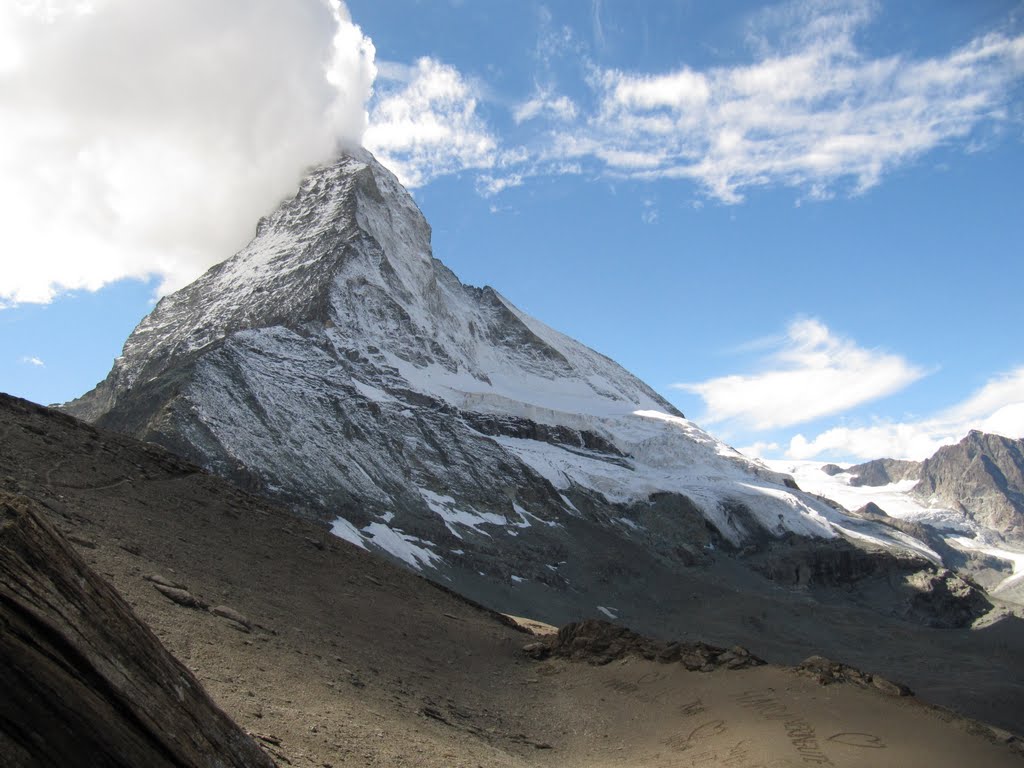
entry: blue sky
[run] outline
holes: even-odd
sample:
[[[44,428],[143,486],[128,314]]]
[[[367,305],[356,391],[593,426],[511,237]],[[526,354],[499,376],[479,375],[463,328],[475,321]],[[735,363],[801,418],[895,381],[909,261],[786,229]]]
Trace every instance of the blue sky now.
[[[44,403],[70,399],[97,383],[157,292],[180,286],[245,243],[258,217],[292,189],[303,168],[328,157],[335,140],[364,143],[408,184],[433,226],[434,252],[467,283],[492,285],[526,311],[621,362],[712,433],[765,457],[854,459],[888,455],[921,457],[975,427],[1024,437],[1024,301],[1024,150],[1024,3],[1017,1],[627,2],[431,2],[226,0],[219,15],[197,0],[153,3],[144,18],[125,0],[97,0],[87,13],[71,2],[29,3],[30,11],[0,11],[0,42],[14,52],[0,66],[0,260],[0,388]],[[100,63],[77,69],[46,65],[46,55]]]

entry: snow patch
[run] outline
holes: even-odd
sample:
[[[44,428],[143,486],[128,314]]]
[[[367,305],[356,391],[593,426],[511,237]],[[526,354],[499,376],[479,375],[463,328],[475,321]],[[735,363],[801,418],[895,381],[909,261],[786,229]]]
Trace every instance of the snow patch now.
[[[386,551],[417,570],[422,570],[424,566],[429,567],[434,567],[436,563],[444,563],[443,558],[423,545],[434,546],[430,543],[379,523],[372,523],[362,529],[376,547]]]
[[[362,535],[356,527],[350,522],[344,518],[338,517],[332,524],[331,533],[336,536],[364,549],[367,549]]]
[[[494,513],[485,513],[469,512],[459,509],[454,498],[436,493],[422,488],[419,491],[427,506],[441,518],[450,532],[458,538],[463,539],[462,535],[454,526],[461,525],[483,535],[490,536],[487,532],[479,529],[480,525],[489,525],[506,526],[508,522],[505,517]]]
[[[608,618],[612,620],[617,620],[618,617],[617,613],[618,609],[613,607],[597,606],[597,610],[604,614]]]
[[[961,536],[955,536],[945,539],[949,543],[954,544],[965,550],[980,552],[1012,563],[1013,571],[1011,575],[1004,579],[991,590],[991,594],[996,594],[1000,591],[1024,581],[1024,552],[989,545],[983,541]]]
[[[362,395],[373,402],[382,403],[393,403],[398,402],[396,399],[383,390],[363,382],[353,379],[352,384]]]

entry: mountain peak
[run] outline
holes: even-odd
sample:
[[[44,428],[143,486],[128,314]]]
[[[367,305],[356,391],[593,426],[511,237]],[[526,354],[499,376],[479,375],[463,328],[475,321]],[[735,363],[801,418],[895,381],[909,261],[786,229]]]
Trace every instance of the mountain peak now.
[[[592,560],[594,543],[602,540],[610,562],[628,553],[668,564],[693,563],[720,547],[738,547],[788,534],[833,539],[855,529],[870,529],[872,540],[900,549],[907,546],[873,523],[849,518],[785,485],[783,477],[746,458],[699,429],[654,390],[607,358],[521,311],[495,289],[466,286],[431,253],[430,226],[396,178],[365,152],[354,152],[311,172],[293,196],[262,221],[253,240],[237,254],[160,303],[132,334],[112,372],[96,389],[66,407],[70,412],[163,445],[239,483],[270,493],[305,513],[332,521],[336,532],[361,546],[378,548],[416,568],[432,570],[477,595],[512,577],[564,590],[595,578],[593,569],[563,569],[556,563]]]
[[[921,480],[913,490],[916,495],[934,504],[942,504],[962,511],[977,522],[1005,537],[1024,541],[1024,441],[972,429],[959,443],[942,447],[921,464]]]

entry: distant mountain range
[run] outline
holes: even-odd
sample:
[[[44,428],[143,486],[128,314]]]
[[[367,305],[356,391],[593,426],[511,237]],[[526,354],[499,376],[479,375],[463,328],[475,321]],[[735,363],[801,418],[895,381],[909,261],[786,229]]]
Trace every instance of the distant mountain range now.
[[[909,493],[927,505],[946,507],[960,511],[969,519],[1009,540],[1024,543],[1024,441],[973,430],[958,443],[942,447],[931,457],[921,462],[881,459],[852,466],[844,470],[832,464],[825,470],[833,474],[843,471],[850,475],[850,484],[856,486],[883,486],[907,480],[917,481]]]
[[[941,551],[944,562],[977,580],[999,597],[1024,604],[1024,441],[973,430],[958,443],[941,447],[933,456],[921,462],[887,459],[879,459],[847,467],[813,462],[770,461],[772,469],[792,473],[801,487],[871,519],[882,520],[929,542],[933,549]]]

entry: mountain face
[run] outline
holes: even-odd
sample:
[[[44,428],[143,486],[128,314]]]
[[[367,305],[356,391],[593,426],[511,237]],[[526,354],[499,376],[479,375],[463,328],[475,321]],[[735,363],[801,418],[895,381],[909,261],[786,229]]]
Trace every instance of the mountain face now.
[[[897,552],[916,567],[938,559],[922,542],[873,522],[850,518],[787,485],[788,478],[749,460],[699,429],[655,392],[615,363],[522,312],[493,289],[466,286],[431,253],[429,226],[406,190],[367,153],[358,150],[308,175],[296,195],[259,223],[256,236],[245,249],[158,304],[133,332],[108,377],[92,391],[64,407],[70,413],[169,448],[217,473],[283,501],[303,513],[332,522],[335,533],[362,547],[379,550],[483,600],[514,607],[544,594],[616,588],[656,566],[667,571],[704,562],[713,551],[761,548],[781,539],[830,540],[832,548]]]
[[[90,746],[46,761],[60,743],[106,740],[146,721],[183,749],[202,745],[174,765],[261,765],[236,746],[225,757],[205,738],[219,722],[167,676],[157,676],[142,709],[124,706],[96,721],[86,717],[113,687],[88,686],[85,701],[65,676],[83,661],[91,661],[116,682],[140,667],[165,670],[107,609],[82,591],[115,589],[135,613],[202,684],[225,713],[258,739],[279,765],[445,768],[593,768],[597,766],[651,766],[705,765],[795,765],[792,733],[741,703],[754,689],[775,712],[782,706],[806,733],[816,729],[830,766],[864,766],[863,748],[828,740],[838,724],[869,731],[886,747],[887,765],[1018,767],[1020,758],[974,723],[952,718],[949,710],[1024,734],[1024,621],[1014,618],[971,632],[934,631],[852,602],[813,600],[809,589],[786,589],[754,577],[737,588],[734,557],[677,572],[656,598],[658,615],[677,618],[652,644],[619,627],[576,625],[543,644],[444,588],[330,535],[324,526],[242,491],[159,448],[0,393],[0,627],[0,692],[0,764],[93,768],[114,764]],[[10,544],[20,501],[6,502],[11,495],[32,506],[76,551],[93,575],[61,568],[65,558],[33,537],[19,556]],[[32,667],[8,648],[23,639],[26,654],[64,678],[54,687],[25,679]],[[100,635],[128,650],[119,655],[62,653]],[[6,749],[32,733],[47,733],[47,751]],[[702,729],[695,752],[687,733],[713,716],[729,726]],[[136,756],[116,764],[133,768],[163,765],[158,756]],[[900,681],[941,712],[900,697],[906,689],[887,681]],[[26,618],[39,619],[42,633],[16,632]],[[39,710],[48,704],[74,717],[74,723]],[[742,648],[773,663],[748,670],[751,658]],[[634,604],[615,602],[625,618],[635,620]],[[736,744],[757,744],[756,754],[737,750]],[[167,710],[192,711],[191,723]],[[68,595],[55,601],[52,587]]]
[[[960,511],[980,525],[997,532],[1007,539],[1024,543],[1024,441],[973,430],[957,444],[943,447],[921,465],[920,480],[911,492],[916,496],[931,505],[943,505]]]

